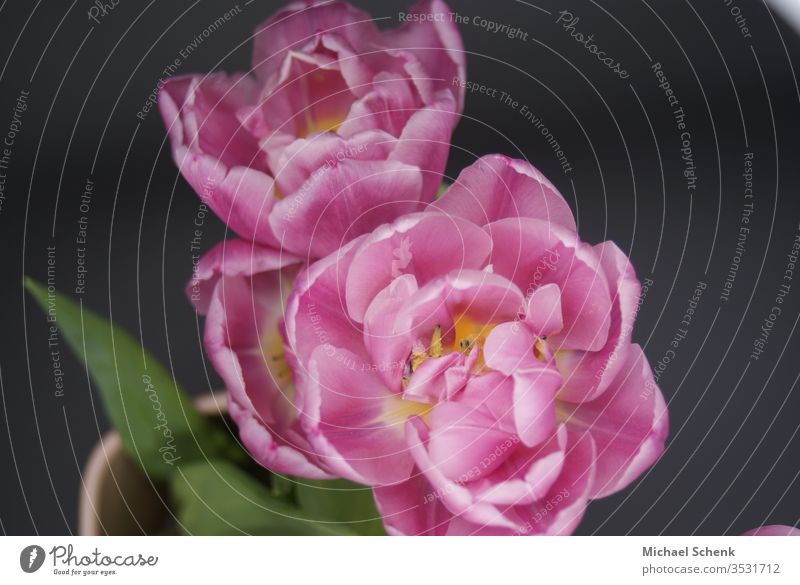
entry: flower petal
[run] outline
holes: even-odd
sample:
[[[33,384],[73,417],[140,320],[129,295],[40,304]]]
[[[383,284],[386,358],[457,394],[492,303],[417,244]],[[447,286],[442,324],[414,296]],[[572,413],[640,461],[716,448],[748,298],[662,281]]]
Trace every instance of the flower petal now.
[[[623,364],[637,312],[641,287],[629,260],[619,248],[611,242],[606,242],[595,247],[595,252],[600,261],[610,287],[611,309],[607,340],[602,348],[595,352],[571,351],[557,353],[556,359],[565,381],[565,385],[560,394],[563,399],[574,402],[589,400],[603,393],[619,371]]]
[[[352,318],[360,322],[374,296],[394,279],[403,274],[413,274],[421,287],[433,279],[457,269],[481,269],[489,255],[491,243],[485,232],[470,222],[437,214],[418,213],[402,217],[390,224],[379,227],[368,236],[348,272],[347,308]],[[449,237],[441,237],[446,233]]]
[[[411,473],[413,462],[407,450],[403,436],[403,424],[405,420],[401,413],[393,413],[392,408],[403,409],[402,399],[390,392],[377,375],[364,365],[360,358],[346,349],[319,346],[311,357],[302,407],[302,423],[325,466],[345,478],[368,485],[393,484],[407,479]]]
[[[392,485],[374,487],[373,491],[377,508],[383,519],[387,534],[392,535],[423,536],[428,535],[445,535],[453,515],[433,494],[434,490],[431,485],[419,470],[414,470],[410,479],[404,482]]]
[[[384,38],[389,46],[415,55],[418,61],[425,65],[426,75],[417,77],[416,81],[420,84],[431,77],[439,82],[432,85],[436,89],[450,85],[453,78],[466,79],[466,56],[460,34],[456,25],[451,18],[452,11],[442,0],[423,0],[413,6],[407,13],[408,21],[400,27],[384,32]],[[465,89],[461,88],[458,93],[458,111],[463,110]],[[414,15],[431,15],[430,18],[415,18]]]
[[[265,80],[278,71],[286,55],[293,50],[297,50],[314,41],[318,35],[334,34],[345,39],[354,47],[367,46],[377,40],[377,31],[373,19],[366,13],[345,2],[300,1],[289,4],[258,27],[255,33],[252,67],[260,79]]]
[[[525,161],[510,158],[500,155],[488,155],[479,159],[460,173],[456,181],[433,206],[447,214],[462,217],[482,226],[502,219],[521,217],[538,219],[575,233],[576,228],[572,212],[564,199],[555,187],[536,169]]]
[[[248,278],[241,276],[227,276],[220,279],[209,304],[205,335],[205,345],[213,365],[224,381],[229,391],[230,414],[239,427],[242,441],[255,460],[272,471],[312,478],[324,478],[329,477],[321,468],[298,422],[291,371],[284,357],[279,325],[282,309],[281,279],[279,272],[267,272]]]
[[[563,327],[563,319],[561,301],[561,291],[557,284],[547,284],[534,290],[528,297],[526,305],[525,321],[537,336],[546,336],[560,331]]]
[[[484,356],[487,366],[510,377],[519,369],[535,369],[543,365],[534,356],[534,344],[536,337],[525,323],[516,321],[501,324],[494,327],[487,337],[484,347]]]
[[[294,196],[278,202],[270,214],[269,223],[282,247],[300,256],[312,258],[322,257],[337,250],[346,242],[402,215],[419,210],[422,184],[420,169],[397,162],[345,160],[330,167],[324,167],[306,181]]]
[[[299,263],[300,259],[286,252],[238,239],[222,241],[202,256],[195,269],[192,278],[186,286],[186,294],[199,313],[206,314],[216,284],[221,276],[245,276],[282,269]]]
[[[575,234],[540,220],[524,218],[512,218],[495,222],[485,226],[493,241],[492,262],[495,271],[514,281],[522,290],[531,291],[547,284],[557,284],[561,292],[560,302],[564,326],[562,330],[548,337],[548,341],[557,349],[596,351],[603,348],[607,341],[612,318],[611,314],[612,306],[609,284],[597,253],[589,246],[580,242]]]
[[[363,237],[352,241],[333,254],[316,262],[299,274],[295,281],[293,291],[287,301],[285,316],[287,345],[298,358],[299,366],[294,375],[301,377],[306,374],[307,361],[317,346],[329,347],[333,346],[349,348],[365,361],[369,359],[363,345],[363,333],[361,325],[350,320],[344,309],[347,271],[360,245],[363,241]]]
[[[517,371],[513,376],[514,384],[514,419],[517,433],[526,446],[535,446],[550,436],[555,426],[555,395],[561,385],[561,376],[555,368],[541,365],[537,368]]]
[[[657,461],[663,452],[668,430],[668,416],[664,399],[653,378],[653,372],[639,345],[631,345],[616,377],[605,392],[595,399],[575,405],[561,402],[562,416],[571,432],[578,434],[591,434],[597,447],[595,484],[591,497],[596,498],[608,496],[626,487]]]
[[[402,275],[393,281],[383,290],[375,296],[364,317],[364,344],[375,368],[390,390],[400,392],[407,358],[410,352],[411,340],[405,335],[399,334],[395,331],[394,324],[397,313],[405,303],[417,290],[416,279],[411,275]]]

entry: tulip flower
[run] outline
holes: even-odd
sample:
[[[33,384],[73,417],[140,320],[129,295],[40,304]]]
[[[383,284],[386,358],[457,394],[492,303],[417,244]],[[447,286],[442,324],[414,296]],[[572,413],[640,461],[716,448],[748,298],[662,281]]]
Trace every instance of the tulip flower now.
[[[320,467],[331,474],[374,487],[375,497],[388,531],[394,534],[562,534],[574,531],[589,500],[610,495],[628,486],[661,456],[668,430],[666,405],[643,351],[630,340],[641,288],[628,257],[611,241],[593,246],[580,241],[570,208],[552,184],[527,162],[489,155],[463,171],[454,185],[428,211],[406,215],[358,238],[314,264],[298,276],[285,311],[285,343],[293,357],[300,425]]]
[[[442,180],[452,131],[463,106],[463,88],[452,80],[464,78],[465,63],[461,37],[448,16],[449,8],[440,0],[423,0],[410,13],[419,16],[395,28],[381,32],[369,15],[343,2],[293,2],[256,29],[251,71],[229,75],[224,73],[169,78],[160,91],[159,107],[168,130],[174,159],[183,176],[207,205],[241,238],[312,260],[331,253],[348,241],[403,214],[419,210],[432,201]]]

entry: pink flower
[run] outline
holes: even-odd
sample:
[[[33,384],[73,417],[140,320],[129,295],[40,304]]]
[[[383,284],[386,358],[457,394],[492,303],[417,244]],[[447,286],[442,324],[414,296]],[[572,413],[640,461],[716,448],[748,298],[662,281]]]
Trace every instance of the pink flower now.
[[[184,177],[226,224],[242,238],[313,259],[337,250],[343,243],[403,214],[420,209],[435,196],[447,158],[451,134],[463,104],[463,89],[453,85],[453,78],[463,79],[465,64],[461,37],[449,18],[423,19],[381,32],[369,16],[344,2],[296,2],[281,10],[256,30],[251,73],[197,75],[174,78],[165,83],[158,103],[172,143],[173,156]],[[411,12],[446,16],[450,9],[440,0],[423,0]]]
[[[792,526],[780,525],[769,525],[765,526],[761,526],[744,533],[743,536],[800,536],[800,529]]]
[[[610,241],[593,247],[579,240],[570,209],[555,187],[528,163],[489,155],[463,171],[453,186],[429,211],[407,215],[364,235],[300,273],[286,307],[285,338],[293,357],[300,425],[319,466],[328,473],[372,486],[388,531],[394,534],[562,534],[574,531],[589,500],[613,494],[630,484],[661,456],[668,428],[666,407],[644,353],[630,340],[641,288],[627,257]]]
[[[228,391],[229,412],[239,429],[241,441],[258,463],[276,472],[318,479],[331,477],[319,465],[299,424],[295,402],[295,386],[290,367],[292,356],[284,347],[282,336],[284,300],[301,265],[300,259],[288,254],[241,240],[232,240],[219,243],[201,259],[185,291],[199,312],[206,315],[204,344],[212,364],[223,380]]]

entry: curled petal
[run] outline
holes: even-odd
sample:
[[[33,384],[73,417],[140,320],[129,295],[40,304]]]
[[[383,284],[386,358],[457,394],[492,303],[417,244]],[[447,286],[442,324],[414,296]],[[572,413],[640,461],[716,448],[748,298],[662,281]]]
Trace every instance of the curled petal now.
[[[515,321],[500,324],[492,329],[487,338],[484,348],[484,356],[487,366],[508,376],[513,375],[518,370],[537,369],[542,365],[534,355],[534,344],[537,338],[525,323]]]
[[[589,400],[601,394],[615,377],[623,365],[627,347],[630,343],[631,335],[638,308],[641,287],[629,260],[619,248],[611,242],[606,242],[595,247],[596,254],[599,259],[609,285],[611,303],[609,324],[606,343],[597,351],[590,352],[584,351],[560,352],[557,356],[558,365],[566,381],[561,394],[565,400],[574,401]]]
[[[300,256],[314,258],[333,253],[349,241],[396,217],[419,209],[422,185],[420,168],[396,162],[345,160],[330,167],[324,167],[308,179],[293,197],[279,201],[270,214],[269,223],[282,247]]]
[[[196,267],[192,278],[186,286],[185,292],[197,311],[204,315],[207,311],[213,291],[219,279],[224,276],[250,276],[259,273],[282,269],[300,263],[300,259],[286,252],[236,239],[221,242],[203,255]]]
[[[426,204],[432,202],[442,182],[442,175],[445,169],[450,148],[450,139],[458,119],[455,110],[455,104],[451,95],[446,91],[443,96],[430,105],[413,112],[395,143],[389,159],[417,166],[423,170],[423,200]]]
[[[364,360],[368,359],[363,346],[363,331],[361,325],[350,320],[344,310],[347,271],[356,254],[364,238],[358,238],[327,257],[316,262],[299,274],[295,281],[292,293],[287,300],[285,318],[287,345],[298,358],[299,366],[295,372],[295,376],[304,376],[306,367],[306,363],[317,346],[325,347],[334,346],[350,348]]]
[[[252,66],[259,78],[265,80],[278,71],[286,55],[293,50],[300,50],[303,46],[315,41],[318,35],[335,34],[349,42],[354,47],[368,46],[377,39],[377,31],[373,19],[366,13],[344,2],[299,1],[289,4],[258,27],[255,36]]]
[[[441,500],[432,496],[434,490],[423,474],[415,469],[411,478],[404,482],[391,485],[373,487],[373,491],[377,508],[382,517],[387,534],[399,536],[431,536],[447,534],[453,515],[442,503]]]
[[[223,276],[216,286],[208,308],[205,335],[205,344],[210,358],[229,391],[230,414],[239,427],[242,441],[255,460],[272,471],[312,478],[330,477],[322,469],[298,422],[295,389],[289,367],[285,357],[279,327],[282,305],[282,289],[279,272],[272,271],[251,277],[235,276]]]
[[[557,189],[536,169],[525,161],[513,159],[500,155],[488,155],[479,159],[461,172],[456,181],[433,206],[447,214],[462,217],[482,226],[507,218],[533,218],[572,232],[577,230],[571,210]]]
[[[399,392],[401,388],[401,382],[405,369],[405,363],[410,351],[411,341],[405,336],[396,332],[394,326],[396,315],[410,297],[418,290],[416,279],[411,275],[402,275],[394,280],[383,290],[375,296],[364,317],[364,345],[372,360],[387,386],[394,391]]]
[[[668,430],[668,416],[664,399],[654,380],[652,370],[639,345],[632,345],[628,350],[618,374],[607,390],[596,399],[575,404],[560,402],[562,417],[572,432],[581,435],[590,434],[597,448],[595,485],[592,494],[593,498],[605,497],[626,487],[655,462],[663,452]]]
[[[387,390],[378,376],[363,367],[363,362],[354,354],[345,349],[333,347],[328,348],[318,347],[311,358],[302,408],[303,425],[326,468],[345,478],[368,485],[393,484],[407,479],[410,475],[413,464],[403,439],[404,401]]]
[[[485,232],[470,222],[437,214],[419,213],[402,217],[390,224],[379,227],[368,236],[353,262],[347,277],[347,309],[353,319],[360,322],[374,296],[383,289],[395,278],[403,274],[413,274],[419,286],[423,286],[433,279],[455,270],[482,268],[489,254],[491,243]],[[445,239],[441,236],[445,233],[449,234]]]
[[[563,320],[560,288],[555,284],[547,284],[534,290],[528,297],[526,305],[525,321],[538,336],[546,336],[560,331],[563,327]]]
[[[524,522],[522,534],[568,535],[573,533],[583,517],[588,501],[591,497],[594,480],[594,464],[596,449],[591,436],[577,436],[572,433],[568,433],[563,469],[545,497],[535,505],[524,510],[522,516]]]
[[[385,36],[388,46],[413,54],[417,57],[418,62],[425,64],[429,77],[434,79],[433,87],[437,88],[451,84],[454,77],[460,80],[466,79],[466,56],[461,37],[457,27],[451,18],[452,10],[441,0],[422,0],[413,6],[407,13],[413,16],[408,22],[396,29],[387,32]],[[458,110],[463,110],[465,88],[461,87],[458,94]],[[423,76],[416,76],[415,80],[419,85],[427,78]],[[413,15],[431,15],[432,18],[414,19]]]
[[[561,385],[561,376],[555,368],[542,366],[538,368],[518,371],[514,375],[514,418],[517,433],[525,445],[532,446],[537,445],[552,433],[555,423],[555,395]]]

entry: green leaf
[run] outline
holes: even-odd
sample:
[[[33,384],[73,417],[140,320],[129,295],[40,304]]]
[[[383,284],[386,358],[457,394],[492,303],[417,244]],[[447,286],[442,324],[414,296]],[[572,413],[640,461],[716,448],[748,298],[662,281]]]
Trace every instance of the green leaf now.
[[[269,488],[256,480],[237,467],[223,460],[210,460],[181,466],[178,472],[171,477],[170,485],[174,507],[182,529],[186,534],[201,535],[236,535],[241,534],[264,535],[310,535],[314,536],[333,535],[356,535],[348,526],[333,522],[329,523],[319,522],[306,512],[272,495]]]
[[[68,345],[84,364],[101,396],[105,410],[113,426],[119,434],[128,455],[149,475],[157,479],[165,479],[177,466],[205,456],[210,456],[230,448],[231,440],[224,432],[199,415],[186,395],[177,385],[173,377],[126,331],[76,303],[65,294],[49,290],[27,277],[24,286],[46,314],[51,326],[56,326]]]
[[[296,478],[295,493],[298,504],[309,517],[339,522],[361,535],[385,535],[382,519],[375,506],[372,490],[368,487],[344,480],[308,480]]]
[[[437,199],[438,200],[451,185],[451,184],[445,181],[440,185],[440,186],[437,191],[437,193],[435,199]]]

